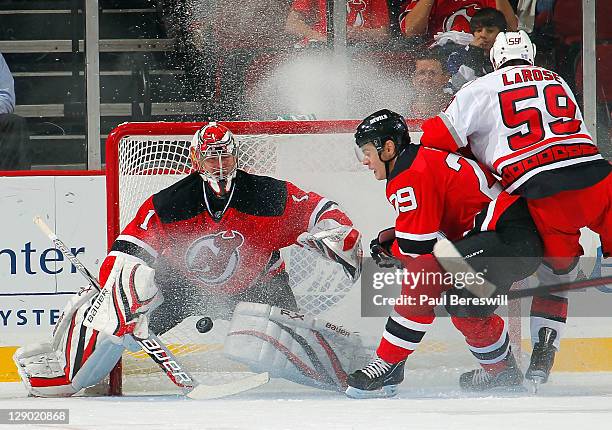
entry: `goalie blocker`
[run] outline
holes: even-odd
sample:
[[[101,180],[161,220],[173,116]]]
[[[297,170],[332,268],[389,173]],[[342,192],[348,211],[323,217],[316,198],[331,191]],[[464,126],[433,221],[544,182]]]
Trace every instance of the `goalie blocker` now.
[[[263,304],[242,302],[235,309],[228,334],[224,344],[224,354],[232,359],[247,364],[254,372],[268,371],[271,376],[285,379],[301,384],[334,391],[345,391],[347,375],[366,364],[372,355],[374,350],[365,348],[358,333],[349,330],[340,325],[297,312]]]

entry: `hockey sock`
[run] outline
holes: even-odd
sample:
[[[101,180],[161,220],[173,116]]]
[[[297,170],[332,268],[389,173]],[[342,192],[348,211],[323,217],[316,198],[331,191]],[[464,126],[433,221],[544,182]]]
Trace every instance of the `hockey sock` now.
[[[452,317],[452,321],[455,326],[464,336],[470,351],[480,364],[487,372],[495,374],[503,370],[507,367],[506,358],[509,352],[510,341],[505,322],[502,318],[495,314],[483,318],[471,317]]]
[[[535,344],[539,339],[537,334],[542,327],[548,327],[554,329],[557,334],[556,338],[553,344],[558,351],[560,347],[560,342],[566,323],[568,308],[568,303],[567,292],[560,292],[541,297],[533,297],[530,312],[530,326],[532,338],[532,343]]]
[[[530,312],[530,327],[532,342],[534,345],[539,339],[538,334],[540,329],[544,327],[553,328],[556,332],[556,337],[553,344],[558,351],[560,347],[560,343],[566,323],[568,308],[568,292],[556,292],[543,297],[533,297]],[[578,270],[578,265],[574,266],[571,270],[566,273],[556,273],[552,268],[545,264],[541,264],[536,273],[538,279],[542,285],[548,285],[563,282],[569,282],[573,281],[577,278]]]
[[[445,290],[451,289],[452,285],[446,285],[440,282],[442,276],[424,276],[428,275],[441,275],[445,273],[432,254],[427,254],[414,259],[407,264],[406,271],[422,275],[418,278],[406,278],[410,279],[417,279],[416,283],[406,282],[402,285],[402,303],[395,306],[392,315],[388,318],[383,335],[377,350],[377,355],[388,363],[397,363],[407,358],[411,353],[415,351],[425,334],[435,319],[434,309],[436,305],[433,300],[422,300],[422,298],[439,298]]]

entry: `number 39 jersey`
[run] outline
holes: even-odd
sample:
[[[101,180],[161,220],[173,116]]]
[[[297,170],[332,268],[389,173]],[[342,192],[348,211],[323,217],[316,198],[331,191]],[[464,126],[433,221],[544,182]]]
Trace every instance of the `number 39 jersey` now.
[[[515,192],[531,198],[540,198],[570,189],[579,189],[594,184],[606,176],[610,166],[603,159],[586,127],[574,96],[567,84],[558,74],[540,67],[530,66],[503,67],[472,82],[462,88],[443,112],[423,124],[422,144],[453,152],[468,145],[477,160],[501,177],[502,183],[509,193]],[[564,167],[563,178],[557,171]]]
[[[494,230],[500,215],[516,198],[501,191],[501,186],[491,174],[485,171],[474,161],[447,152],[415,145],[410,145],[400,153],[389,176],[386,188],[387,199],[394,207],[397,214],[395,228],[396,240],[391,251],[398,257],[405,255],[415,256],[431,252],[436,241],[440,238],[445,237],[452,241],[460,239],[466,233],[475,227],[475,217],[489,205],[484,221],[478,227],[483,230]],[[488,204],[493,200],[496,204]]]

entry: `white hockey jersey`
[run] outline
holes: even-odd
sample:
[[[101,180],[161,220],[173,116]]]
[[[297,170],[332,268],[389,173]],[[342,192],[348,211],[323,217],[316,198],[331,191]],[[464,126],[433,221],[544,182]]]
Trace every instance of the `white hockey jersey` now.
[[[447,108],[436,117],[424,122],[421,141],[423,145],[454,152],[468,145],[475,158],[500,177],[507,191],[511,193],[516,191],[523,194],[519,188],[531,181],[545,180],[547,184],[536,184],[537,193],[527,197],[538,197],[563,190],[563,186],[559,189],[551,188],[552,177],[540,174],[564,167],[596,161],[595,166],[605,163],[586,127],[576,100],[566,82],[556,73],[537,66],[515,66],[502,68],[466,84],[455,96]]]

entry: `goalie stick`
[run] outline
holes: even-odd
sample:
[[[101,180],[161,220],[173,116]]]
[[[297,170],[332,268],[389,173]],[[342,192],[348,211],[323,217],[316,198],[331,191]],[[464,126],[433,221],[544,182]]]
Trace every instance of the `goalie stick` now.
[[[176,386],[180,388],[184,395],[193,399],[214,399],[233,395],[261,386],[269,381],[269,376],[267,372],[257,374],[238,380],[227,383],[215,385],[205,385],[200,383],[194,378],[183,367],[172,353],[156,335],[150,334],[148,338],[142,339],[132,336],[142,349],[161,369]],[[90,285],[98,291],[102,290],[99,282],[71,251],[46,224],[40,216],[36,216],[33,221],[40,229],[53,243],[90,284]]]

